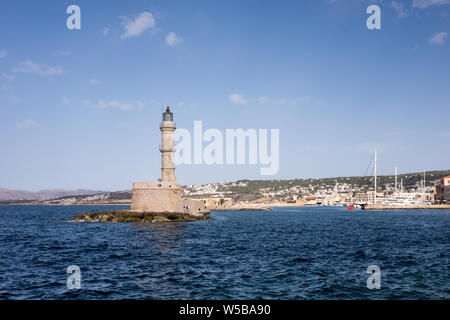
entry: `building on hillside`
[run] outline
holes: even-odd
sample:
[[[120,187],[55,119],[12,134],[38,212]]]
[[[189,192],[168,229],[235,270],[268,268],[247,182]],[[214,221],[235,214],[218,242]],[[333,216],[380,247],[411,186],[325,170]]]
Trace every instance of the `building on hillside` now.
[[[372,193],[373,192],[360,191],[359,192],[355,192],[353,195],[353,202],[358,203],[367,203],[373,198]]]
[[[436,202],[443,203],[450,203],[450,176],[446,176],[438,180],[438,181],[435,185],[434,195],[434,199]]]
[[[202,201],[206,208],[208,208],[212,210],[215,209],[220,208],[224,208],[232,206],[232,198],[206,198],[202,199],[198,199],[196,200]]]
[[[304,205],[307,206],[316,206],[322,204],[322,201],[316,196],[308,196],[304,198],[305,201]]]

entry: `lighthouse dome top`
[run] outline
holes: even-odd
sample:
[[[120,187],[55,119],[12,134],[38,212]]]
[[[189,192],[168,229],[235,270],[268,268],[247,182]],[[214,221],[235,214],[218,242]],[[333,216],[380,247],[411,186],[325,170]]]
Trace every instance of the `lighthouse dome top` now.
[[[173,121],[173,114],[170,110],[169,106],[167,106],[166,110],[163,114],[163,121]]]

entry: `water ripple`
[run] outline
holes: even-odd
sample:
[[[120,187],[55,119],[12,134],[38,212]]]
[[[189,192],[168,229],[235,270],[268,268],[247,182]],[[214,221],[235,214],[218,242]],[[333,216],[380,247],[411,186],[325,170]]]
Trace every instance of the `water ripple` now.
[[[449,270],[450,211],[430,211],[352,212],[339,208],[282,208],[267,212],[212,212],[213,220],[188,223],[151,223],[138,224],[68,223],[67,221],[81,211],[114,209],[110,207],[39,207],[12,206],[0,208],[0,299],[450,299]],[[370,290],[366,288],[367,266],[374,264],[380,266],[382,273],[382,290]],[[69,290],[66,285],[67,275],[66,270],[69,265],[77,265],[82,269],[81,290]]]

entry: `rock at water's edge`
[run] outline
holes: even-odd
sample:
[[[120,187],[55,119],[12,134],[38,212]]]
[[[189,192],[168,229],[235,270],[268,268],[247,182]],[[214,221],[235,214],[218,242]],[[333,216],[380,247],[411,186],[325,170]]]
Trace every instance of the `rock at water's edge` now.
[[[109,211],[86,213],[79,214],[70,221],[75,222],[148,222],[181,222],[188,221],[211,220],[210,216],[201,214],[197,215],[193,215],[184,213],[154,212],[141,212],[126,210],[112,210],[114,211]]]

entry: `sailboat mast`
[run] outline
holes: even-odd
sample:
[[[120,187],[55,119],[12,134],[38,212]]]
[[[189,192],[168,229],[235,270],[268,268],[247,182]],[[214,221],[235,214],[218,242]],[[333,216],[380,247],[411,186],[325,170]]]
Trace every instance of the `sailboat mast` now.
[[[426,186],[425,177],[425,171],[423,171],[423,193],[425,196],[425,184]]]
[[[377,150],[375,150],[374,153],[374,203],[376,203],[377,193]]]
[[[397,166],[395,166],[395,191],[397,191],[397,184],[398,186],[397,181],[397,172],[398,174],[397,170]]]

